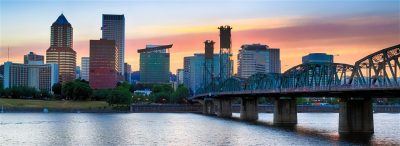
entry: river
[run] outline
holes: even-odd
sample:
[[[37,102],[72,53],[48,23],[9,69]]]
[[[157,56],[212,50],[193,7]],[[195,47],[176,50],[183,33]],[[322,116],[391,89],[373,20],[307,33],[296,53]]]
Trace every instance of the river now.
[[[391,114],[387,113],[378,113],[374,114],[374,119],[375,133],[371,136],[340,136],[338,133],[338,113],[298,113],[298,125],[290,127],[284,127],[272,125],[273,114],[267,113],[261,113],[259,121],[255,123],[243,122],[239,120],[226,119],[198,114],[186,113],[119,113],[103,114],[81,113],[0,113],[0,145],[202,145],[237,145],[241,146],[246,145],[350,145],[354,144],[395,145],[400,145],[400,113]],[[233,117],[238,117],[239,113],[235,113]]]

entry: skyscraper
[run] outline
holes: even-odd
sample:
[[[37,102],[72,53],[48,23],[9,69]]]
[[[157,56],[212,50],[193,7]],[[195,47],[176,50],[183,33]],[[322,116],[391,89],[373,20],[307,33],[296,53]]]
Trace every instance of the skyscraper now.
[[[146,45],[146,48],[138,50],[138,53],[140,53],[140,82],[147,83],[169,83],[170,69],[169,71],[170,63],[170,55],[169,50],[172,46],[172,44],[168,45]]]
[[[46,54],[46,62],[51,63],[58,64],[59,68],[59,81],[62,83],[76,79],[75,78],[76,57],[76,53],[73,49],[73,29],[71,25],[62,13],[57,19],[51,26],[51,35],[50,40],[51,40],[49,49],[47,49]]]
[[[116,44],[114,40],[108,40],[103,39],[99,40],[90,40],[90,60],[89,67],[90,71],[89,75],[90,81],[89,83],[92,88],[97,89],[101,89],[114,88],[116,85],[118,81],[118,52],[119,52],[116,46]]]
[[[238,55],[238,76],[242,78],[247,78],[254,74],[259,73],[280,73],[280,66],[279,49],[269,48],[270,47],[266,45],[256,44],[252,44],[250,45],[242,45]]]
[[[204,67],[205,61],[205,54],[199,53],[197,53],[192,56],[184,57],[184,78],[183,76],[184,82],[184,86],[191,90],[194,94],[200,88],[204,86],[205,71]],[[219,67],[220,69],[220,59],[218,54],[214,54],[212,58],[213,58],[213,68],[215,69],[211,69],[213,72],[213,74],[217,74],[217,76],[220,72]]]
[[[87,81],[89,81],[89,71],[90,67],[89,69],[90,63],[90,57],[82,57],[81,60],[81,79],[83,79]]]
[[[113,40],[115,40],[116,45],[118,49],[118,70],[121,75],[124,75],[124,65],[125,61],[124,57],[125,43],[125,20],[124,15],[103,14],[102,21],[102,28],[101,26],[102,34],[102,39]]]
[[[132,83],[131,75],[132,69],[130,64],[126,63],[124,63],[124,69],[125,67],[124,72],[125,70],[124,76],[124,80],[130,83]]]
[[[184,83],[184,69],[177,69],[176,73],[177,79],[178,86],[179,85]]]
[[[28,53],[30,54],[24,55],[24,64],[44,64],[44,56],[42,55],[38,55],[33,52]]]
[[[280,53],[280,49],[278,48],[268,48],[269,54],[270,70],[271,73],[281,73],[281,66]]]

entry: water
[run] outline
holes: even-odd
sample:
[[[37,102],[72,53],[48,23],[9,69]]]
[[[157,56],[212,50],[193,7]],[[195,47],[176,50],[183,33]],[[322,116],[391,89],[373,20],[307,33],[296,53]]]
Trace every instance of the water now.
[[[228,120],[215,117],[186,113],[182,114],[174,113],[142,113],[112,114],[40,113],[2,113],[0,116],[0,145],[203,145],[304,145],[331,145],[366,144],[377,144],[400,145],[400,114],[388,114],[384,113],[374,114],[375,133],[370,137],[341,137],[337,134],[338,124],[338,113],[298,113],[298,124],[293,127],[280,127],[272,125],[272,114],[260,114],[260,120],[256,123],[251,123],[234,120]],[[234,114],[235,118],[239,114]]]

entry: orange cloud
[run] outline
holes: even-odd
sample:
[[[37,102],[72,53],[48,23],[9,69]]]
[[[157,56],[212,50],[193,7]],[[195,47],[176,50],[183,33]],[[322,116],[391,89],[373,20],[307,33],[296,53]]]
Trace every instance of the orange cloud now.
[[[281,48],[282,72],[291,67],[301,63],[301,56],[314,52],[323,52],[335,55],[335,62],[339,62],[351,64],[369,54],[389,46],[400,43],[400,23],[399,18],[390,16],[362,16],[357,17],[334,19],[314,19],[296,18],[292,21],[288,20],[277,21],[273,23],[274,25],[267,25],[268,20],[253,20],[257,27],[250,27],[241,28],[245,25],[251,25],[250,21],[239,23],[231,23],[233,28],[232,35],[232,47],[233,57],[236,67],[237,53],[241,45],[245,44],[258,43],[267,44],[272,48]],[[219,46],[218,25],[212,26],[206,25],[204,30],[201,26],[187,27],[182,27],[181,31],[179,27],[175,27],[170,30],[172,32],[163,32],[167,35],[149,38],[126,38],[125,61],[132,65],[133,70],[139,70],[139,55],[136,51],[139,49],[144,48],[146,44],[175,44],[170,50],[171,54],[171,72],[175,72],[179,68],[183,68],[183,57],[204,52],[204,41],[210,39],[216,41],[215,52],[217,54]],[[23,55],[28,53],[28,50],[32,50],[40,54],[44,54],[48,46],[47,43],[41,44],[26,44],[19,46],[9,46],[13,49],[11,52],[11,61],[22,62]],[[78,53],[78,57],[77,62],[80,63],[80,57],[89,55],[89,40],[83,41],[75,41],[74,48]],[[1,45],[1,61],[6,61],[5,54],[6,47]],[[301,20],[301,23],[296,23],[294,20]],[[172,33],[176,31],[176,34]]]

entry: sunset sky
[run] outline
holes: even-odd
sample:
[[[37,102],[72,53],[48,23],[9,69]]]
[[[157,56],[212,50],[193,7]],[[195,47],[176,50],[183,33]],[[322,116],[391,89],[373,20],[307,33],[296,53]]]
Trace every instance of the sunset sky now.
[[[354,62],[371,53],[390,46],[400,43],[400,0],[378,0],[374,1],[362,0],[284,0],[280,1],[276,0],[205,0],[201,1],[181,0],[129,0],[117,1],[105,0],[101,1],[87,0],[58,1],[50,0],[37,1],[33,0],[0,0],[0,62],[7,62],[7,47],[10,47],[10,61],[23,63],[23,54],[33,51],[38,54],[44,55],[50,44],[50,26],[62,12],[73,26],[74,48],[78,55],[77,62],[79,66],[81,57],[89,56],[89,40],[101,38],[101,30],[102,14],[125,14],[125,61],[132,65],[133,70],[139,70],[139,54],[135,51],[142,48],[147,44],[175,44],[171,49],[171,72],[175,73],[177,68],[183,68],[183,57],[204,52],[204,40],[210,39],[216,41],[215,53],[219,47],[219,33],[217,27],[221,25],[229,25],[233,27],[232,34],[232,45],[233,57],[236,67],[237,53],[241,45],[256,43],[266,44],[271,47],[281,49],[282,72],[291,67],[301,63],[301,56],[314,52],[323,52],[335,55],[335,62],[354,64]]]

